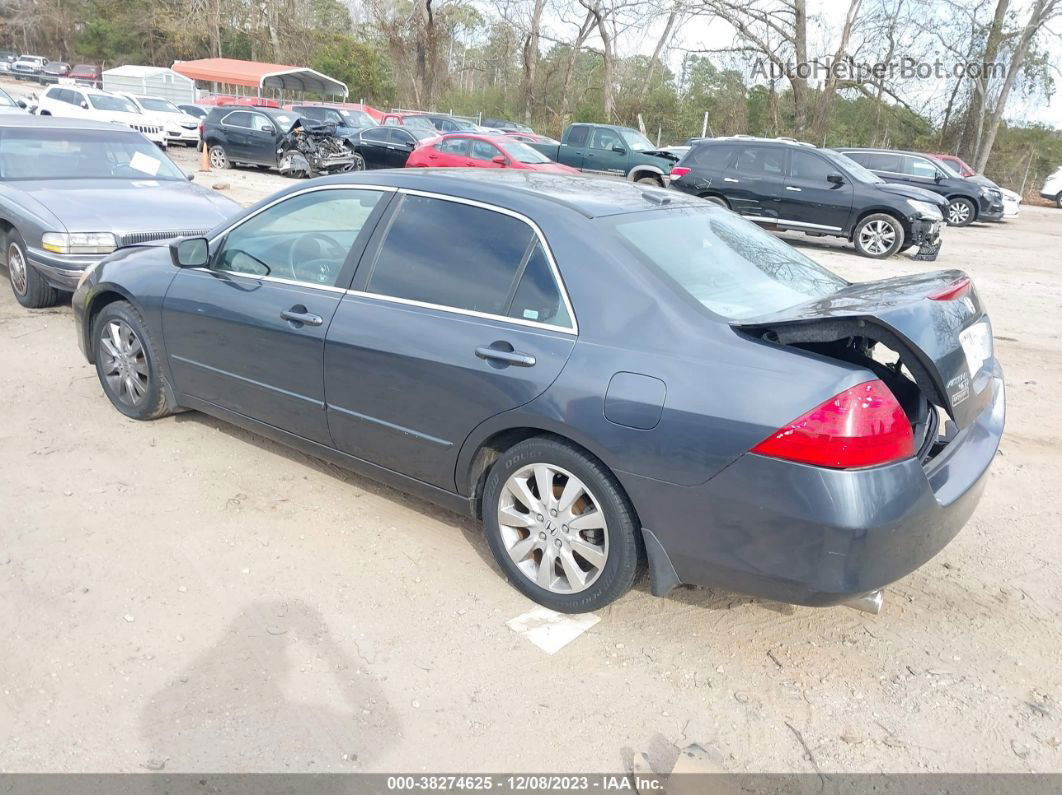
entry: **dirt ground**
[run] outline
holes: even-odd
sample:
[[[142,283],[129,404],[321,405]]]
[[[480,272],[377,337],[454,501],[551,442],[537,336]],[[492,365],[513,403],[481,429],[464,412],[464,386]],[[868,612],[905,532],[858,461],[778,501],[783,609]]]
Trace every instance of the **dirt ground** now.
[[[75,343],[70,305],[29,313],[18,306],[0,276],[0,771],[316,771],[620,771],[635,750],[667,773],[677,746],[702,743],[731,771],[1062,771],[1062,589],[1058,572],[1062,542],[1062,419],[1053,398],[1062,390],[1062,255],[1062,211],[1024,206],[1020,219],[947,231],[938,263],[863,260],[838,244],[791,238],[807,253],[849,278],[868,279],[935,268],[962,267],[974,277],[991,315],[1008,386],[1008,426],[984,499],[968,526],[936,559],[888,589],[881,616],[844,609],[797,608],[707,589],[681,589],[665,600],[651,597],[644,584],[600,614],[601,622],[552,657],[504,625],[532,605],[502,580],[474,523],[194,412],[146,424],[125,419],[111,408]],[[291,181],[249,170],[197,178],[247,203]],[[178,151],[175,158],[192,170],[195,152]]]

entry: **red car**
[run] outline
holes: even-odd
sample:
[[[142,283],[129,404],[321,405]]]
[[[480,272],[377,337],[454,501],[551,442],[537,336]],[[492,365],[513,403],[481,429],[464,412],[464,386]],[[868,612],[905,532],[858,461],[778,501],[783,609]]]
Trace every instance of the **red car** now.
[[[510,136],[493,136],[464,133],[450,133],[442,136],[430,144],[420,146],[410,154],[406,162],[406,167],[453,167],[508,168],[566,174],[579,174],[576,169],[556,163],[523,142],[512,140]]]
[[[71,69],[67,76],[77,85],[84,85],[98,88],[102,88],[102,76],[101,67],[88,64],[78,64]]]
[[[965,178],[976,175],[976,171],[958,156],[947,154],[936,153],[932,155],[934,157],[948,165]]]

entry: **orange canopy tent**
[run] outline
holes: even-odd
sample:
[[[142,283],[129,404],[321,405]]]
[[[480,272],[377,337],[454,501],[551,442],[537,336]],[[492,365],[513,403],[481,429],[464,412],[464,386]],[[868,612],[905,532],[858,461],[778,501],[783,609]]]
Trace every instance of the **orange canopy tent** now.
[[[288,91],[303,91],[345,97],[349,94],[347,86],[342,82],[309,68],[222,58],[212,58],[189,61],[175,62],[172,67],[174,71],[194,80],[255,88],[259,93],[266,88]]]

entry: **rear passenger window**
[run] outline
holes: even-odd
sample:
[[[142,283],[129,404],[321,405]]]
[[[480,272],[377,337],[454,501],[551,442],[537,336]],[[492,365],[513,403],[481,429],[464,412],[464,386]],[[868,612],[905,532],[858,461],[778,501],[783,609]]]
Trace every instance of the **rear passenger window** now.
[[[695,144],[681,161],[682,165],[689,167],[695,166],[700,167],[708,167],[725,168],[735,147],[717,144],[701,145]]]
[[[229,114],[223,119],[223,123],[229,126],[247,128],[251,127],[251,118],[252,114],[248,112],[238,111]]]
[[[468,154],[469,138],[452,138],[441,141],[433,147],[439,152],[446,154],[463,156]]]
[[[903,173],[902,168],[901,159],[900,155],[888,153],[869,153],[865,155],[868,159],[863,164],[872,170],[879,171],[885,171],[893,173]]]
[[[754,175],[765,176],[782,176],[784,172],[785,160],[785,150],[780,148],[751,146],[740,149],[734,164],[734,170]]]
[[[563,327],[571,327],[571,320],[564,304],[559,286],[554,276],[545,253],[540,243],[536,243],[525,267],[508,313],[509,317],[551,324]]]
[[[365,288],[370,293],[492,315],[570,326],[557,285],[532,229],[523,221],[491,210],[440,199],[406,195],[394,215],[380,247]]]
[[[565,143],[571,146],[584,146],[587,141],[589,128],[586,126],[573,126],[569,131],[568,137]]]

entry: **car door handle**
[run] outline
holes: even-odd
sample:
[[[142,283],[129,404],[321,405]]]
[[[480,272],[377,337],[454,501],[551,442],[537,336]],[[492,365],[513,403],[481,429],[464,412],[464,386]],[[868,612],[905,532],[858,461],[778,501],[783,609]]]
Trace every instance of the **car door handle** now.
[[[786,190],[791,191],[797,192],[801,192],[802,190],[801,188],[797,187],[790,186],[786,186]]]
[[[725,182],[734,183],[738,183],[739,181],[740,180],[732,178],[726,177],[725,176],[724,181]]]
[[[323,323],[323,317],[308,312],[303,305],[298,305],[288,310],[282,311],[279,316],[285,320],[294,323],[299,323],[310,326],[321,326]]]
[[[493,360],[523,367],[533,367],[536,363],[536,358],[532,355],[519,352],[512,350],[505,350],[490,346],[480,346],[475,349],[475,353],[477,357],[487,360]]]

